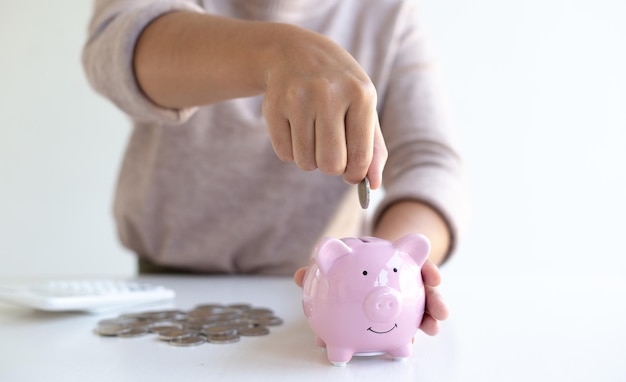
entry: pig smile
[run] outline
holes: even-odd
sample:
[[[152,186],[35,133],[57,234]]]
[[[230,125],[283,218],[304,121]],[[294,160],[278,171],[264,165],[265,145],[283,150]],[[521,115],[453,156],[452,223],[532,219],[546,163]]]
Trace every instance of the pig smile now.
[[[398,327],[397,322],[392,328],[386,331],[383,331],[381,332],[373,330],[372,327],[370,327],[366,330],[378,334],[385,334],[390,332],[396,328]]]

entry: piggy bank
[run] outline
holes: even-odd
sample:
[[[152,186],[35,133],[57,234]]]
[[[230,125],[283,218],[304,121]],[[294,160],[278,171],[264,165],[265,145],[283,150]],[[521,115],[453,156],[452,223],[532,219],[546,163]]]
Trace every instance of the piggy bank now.
[[[421,272],[421,267],[427,259],[430,249],[430,243],[424,235],[412,234],[393,242],[371,237],[335,239],[327,237],[318,243],[313,260],[306,271],[303,282],[303,310],[309,324],[316,335],[318,346],[326,347],[328,361],[337,366],[344,366],[356,355],[374,355],[387,354],[397,360],[405,359],[412,354],[414,337],[423,317],[425,304],[425,295]]]

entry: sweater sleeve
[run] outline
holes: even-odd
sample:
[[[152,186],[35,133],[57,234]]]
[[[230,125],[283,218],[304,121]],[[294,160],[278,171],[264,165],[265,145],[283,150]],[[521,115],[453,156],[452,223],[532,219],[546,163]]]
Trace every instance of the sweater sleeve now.
[[[393,203],[403,200],[416,200],[426,203],[440,213],[450,229],[452,237],[450,252],[454,250],[466,219],[468,202],[466,182],[464,178],[463,167],[446,99],[443,93],[433,54],[418,18],[413,2],[405,2],[403,17],[397,30],[397,47],[389,81],[380,110],[381,126],[389,153],[389,157],[383,175],[384,196],[374,215],[374,222]]]
[[[176,124],[184,122],[195,112],[196,108],[172,109],[160,107],[147,98],[138,86],[133,67],[133,58],[136,41],[143,30],[151,21],[166,13],[181,10],[199,12],[203,12],[203,8],[197,5],[196,1],[184,0],[95,0],[93,13],[88,32],[88,39],[83,49],[83,65],[88,81],[97,92],[109,99],[132,118],[139,121]]]

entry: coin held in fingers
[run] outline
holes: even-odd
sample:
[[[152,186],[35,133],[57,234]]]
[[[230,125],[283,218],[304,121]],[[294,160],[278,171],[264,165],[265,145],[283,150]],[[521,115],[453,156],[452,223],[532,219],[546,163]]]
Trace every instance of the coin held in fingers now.
[[[369,205],[370,201],[370,184],[369,179],[366,177],[359,183],[358,187],[358,191],[359,201],[362,208],[363,209],[367,209]]]

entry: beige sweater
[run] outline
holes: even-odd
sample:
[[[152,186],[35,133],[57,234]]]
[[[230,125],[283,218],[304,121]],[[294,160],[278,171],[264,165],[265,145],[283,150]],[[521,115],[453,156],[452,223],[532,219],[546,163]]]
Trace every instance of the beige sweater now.
[[[130,116],[134,126],[120,172],[114,206],[114,212],[120,237],[124,245],[154,264],[198,272],[289,274],[309,261],[312,249],[321,235],[358,235],[357,227],[341,220],[351,215],[337,212],[344,200],[344,211],[358,211],[356,192],[339,177],[327,176],[318,172],[303,172],[292,163],[283,163],[274,155],[261,112],[262,97],[243,98],[206,106],[181,110],[166,110],[155,105],[138,90],[131,64],[134,45],[143,28],[157,16],[173,10],[208,12],[236,18],[284,22],[301,26],[326,35],[349,51],[368,73],[378,91],[378,113],[390,156],[383,174],[384,196],[374,217],[390,204],[402,199],[420,200],[430,204],[444,216],[453,232],[453,241],[457,240],[465,209],[465,190],[460,162],[432,57],[413,1],[391,0],[222,0],[209,1],[160,0],[96,0],[93,17],[83,55],[85,71],[92,86]]]

